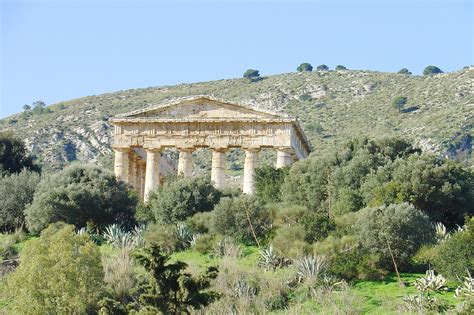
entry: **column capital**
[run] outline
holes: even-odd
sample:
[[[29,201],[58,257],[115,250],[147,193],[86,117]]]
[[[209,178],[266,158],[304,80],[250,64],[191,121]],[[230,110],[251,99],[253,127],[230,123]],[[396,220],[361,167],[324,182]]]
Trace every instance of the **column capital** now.
[[[217,152],[224,153],[228,151],[229,149],[229,147],[210,147],[211,150],[212,148],[212,150]]]
[[[143,147],[143,148],[146,152],[159,153],[162,149],[162,147]]]
[[[128,152],[132,151],[131,147],[124,147],[112,146],[112,149],[117,152],[127,153]]]
[[[294,152],[293,148],[289,147],[276,147],[274,148],[278,151],[285,152],[290,154],[294,153]]]
[[[256,153],[260,151],[261,149],[261,147],[242,147],[243,150],[247,152]]]
[[[183,152],[191,152],[191,153],[195,151],[195,147],[194,146],[192,147],[176,147],[178,151]]]

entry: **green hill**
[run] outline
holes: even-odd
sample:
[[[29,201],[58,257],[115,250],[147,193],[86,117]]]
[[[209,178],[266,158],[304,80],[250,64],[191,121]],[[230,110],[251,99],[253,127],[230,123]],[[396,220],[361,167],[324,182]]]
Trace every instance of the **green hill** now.
[[[47,168],[58,168],[74,160],[86,161],[109,160],[112,133],[107,119],[117,114],[146,107],[174,98],[199,94],[206,94],[233,101],[248,104],[262,108],[285,112],[299,118],[316,153],[336,143],[358,136],[368,136],[373,137],[397,135],[411,139],[424,150],[459,159],[470,165],[474,165],[472,154],[472,130],[474,106],[474,68],[470,67],[454,72],[432,76],[416,76],[368,71],[331,71],[300,73],[289,73],[264,77],[259,81],[251,83],[244,79],[234,79],[170,86],[135,89],[85,97],[52,105],[42,114],[17,114],[0,121],[0,131],[10,130],[23,138],[29,148]],[[392,100],[398,96],[406,96],[409,100],[400,114],[392,105]]]

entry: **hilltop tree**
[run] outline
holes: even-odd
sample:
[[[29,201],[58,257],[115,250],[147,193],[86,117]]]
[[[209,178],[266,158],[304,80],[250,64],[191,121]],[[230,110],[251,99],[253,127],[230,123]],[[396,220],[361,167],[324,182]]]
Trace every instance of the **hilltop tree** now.
[[[304,63],[300,64],[297,68],[297,71],[302,72],[311,72],[313,69],[312,65],[309,63]]]
[[[39,172],[41,168],[33,162],[33,157],[28,154],[24,144],[22,140],[21,140],[11,133],[0,132],[0,174],[5,173],[18,173],[24,168],[34,171]]]
[[[248,69],[244,72],[243,77],[248,79],[251,82],[257,81],[260,77],[259,70],[252,69]]]
[[[335,69],[336,70],[347,70],[347,68],[345,66],[341,65],[337,65]]]
[[[319,71],[328,71],[329,69],[329,67],[327,65],[323,64],[320,65],[316,67],[318,68],[315,68]]]
[[[403,96],[397,96],[392,102],[392,106],[398,109],[398,112],[401,112],[401,108],[403,108],[406,104],[408,100],[407,97]]]
[[[413,74],[406,68],[403,68],[399,70],[398,73],[398,74],[411,75]]]
[[[444,72],[439,68],[433,65],[428,65],[423,71],[423,75],[429,75],[440,74]]]
[[[30,106],[26,104],[24,105],[23,106],[23,110],[26,112],[30,110],[31,110],[31,106]]]

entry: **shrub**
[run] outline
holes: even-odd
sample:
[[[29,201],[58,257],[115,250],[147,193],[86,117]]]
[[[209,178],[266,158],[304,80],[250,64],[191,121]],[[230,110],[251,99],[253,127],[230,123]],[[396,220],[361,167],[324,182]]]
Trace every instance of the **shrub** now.
[[[401,112],[401,108],[402,108],[406,105],[408,98],[404,96],[397,96],[392,102],[392,106],[397,109],[398,109],[398,112]]]
[[[329,272],[335,276],[338,277],[349,280],[378,280],[383,279],[386,275],[388,273],[379,266],[379,261],[380,259],[378,254],[374,254],[358,246],[355,246],[335,254],[330,261],[329,268]]]
[[[245,243],[254,244],[259,241],[254,238],[263,238],[271,227],[271,219],[270,212],[257,201],[256,197],[244,195],[236,198],[222,198],[220,202],[216,206],[214,210],[213,226],[216,231],[223,235],[230,236]]]
[[[341,65],[337,65],[335,69],[336,70],[347,70],[347,68],[345,66]]]
[[[248,79],[250,82],[257,81],[260,77],[259,71],[254,69],[248,69],[244,72],[243,77]]]
[[[110,224],[117,223],[127,226],[134,226],[134,212],[137,199],[130,194],[124,182],[117,181],[113,173],[95,166],[85,165],[73,165],[56,174],[42,180],[39,185],[31,205],[25,210],[27,227],[33,233],[38,233],[50,223],[61,221],[70,224],[74,224],[77,228],[85,227],[87,223],[100,228]]]
[[[183,221],[197,213],[202,212],[211,211],[220,198],[221,194],[212,184],[209,177],[201,177],[199,178],[181,178],[164,185],[152,194],[149,199],[149,207],[154,215],[156,222],[166,224],[174,224],[180,221]]]
[[[300,72],[311,72],[313,69],[312,65],[309,63],[304,63],[300,64],[297,68],[297,71]]]
[[[264,203],[279,202],[281,199],[281,187],[284,181],[284,179],[287,175],[290,167],[286,167],[277,169],[271,166],[263,166],[255,170],[255,193],[257,197],[260,201]]]
[[[308,212],[307,208],[303,206],[287,204],[283,204],[274,204],[266,206],[272,211],[274,218],[274,225],[278,227],[288,226],[300,223],[304,217]]]
[[[434,229],[428,217],[408,203],[404,203],[374,208],[366,208],[361,211],[358,219],[354,227],[361,243],[363,248],[375,254],[379,254],[381,259],[381,266],[389,267],[393,265],[391,256],[393,256],[400,269],[406,269],[411,258],[423,244],[434,242]]]
[[[335,229],[335,225],[334,221],[327,216],[327,215],[316,212],[312,212],[314,213],[309,213],[304,216],[302,220],[302,224],[305,230],[305,242],[312,243],[316,241],[325,239],[329,234],[329,233]]]
[[[128,249],[120,249],[117,253],[103,259],[104,281],[107,289],[112,296],[114,298],[125,302],[130,296],[130,291],[135,285],[137,281],[134,271],[134,265],[133,260]]]
[[[145,240],[146,244],[159,246],[164,252],[170,253],[174,252],[178,250],[184,249],[184,247],[176,232],[176,226],[170,224],[168,225],[155,223],[148,226],[145,233]]]
[[[200,212],[195,214],[191,217],[189,217],[186,221],[187,224],[193,232],[202,234],[204,233],[208,233],[212,231],[212,222],[214,214],[212,211],[210,212]]]
[[[40,179],[38,174],[25,169],[17,174],[6,175],[0,178],[0,231],[12,230],[20,228],[24,225],[25,219],[24,211],[28,205],[32,202],[35,191]]]
[[[216,237],[213,235],[209,234],[205,233],[207,234],[201,234],[196,240],[193,246],[192,245],[193,250],[194,250],[202,254],[211,253],[216,243]]]
[[[423,71],[423,75],[429,75],[440,74],[444,72],[439,68],[435,66],[431,65],[430,65],[426,67],[425,68]]]
[[[24,144],[22,140],[18,138],[11,133],[4,132],[0,132],[0,175],[3,173],[18,173],[25,168],[32,171],[38,172],[41,170],[39,166],[34,163],[33,157],[28,154]]]
[[[306,254],[310,251],[310,245],[305,242],[305,232],[304,227],[298,224],[294,224],[294,225],[282,227],[276,230],[275,234],[276,234],[271,243],[275,249],[275,253],[280,256],[294,259],[302,256]]]
[[[439,245],[437,246],[435,255],[433,261],[434,269],[454,281],[460,279],[468,272],[472,274],[474,271],[474,218],[471,218],[466,229],[464,231],[455,233],[448,239]]]
[[[86,235],[77,235],[71,225],[57,224],[49,227],[41,233],[41,237],[29,241],[25,246],[20,255],[21,264],[10,276],[7,281],[6,292],[12,300],[10,305],[12,313],[19,314],[46,314],[69,313],[84,314],[93,311],[102,293],[102,280],[104,276],[102,269],[100,252],[98,246],[91,242]]]
[[[329,67],[327,65],[323,64],[320,65],[316,67],[318,68],[315,68],[319,71],[328,71],[329,69]]]
[[[411,75],[413,74],[406,68],[403,68],[399,70],[398,73],[398,74]]]

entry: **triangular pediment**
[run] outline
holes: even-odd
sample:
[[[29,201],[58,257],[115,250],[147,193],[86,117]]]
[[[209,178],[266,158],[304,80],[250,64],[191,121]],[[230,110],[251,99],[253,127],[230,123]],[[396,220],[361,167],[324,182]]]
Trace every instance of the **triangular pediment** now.
[[[225,101],[206,96],[194,97],[176,100],[170,102],[140,110],[118,116],[121,118],[145,118],[168,119],[244,119],[254,119],[285,118],[287,117],[280,114],[252,108],[244,105],[230,103]]]

